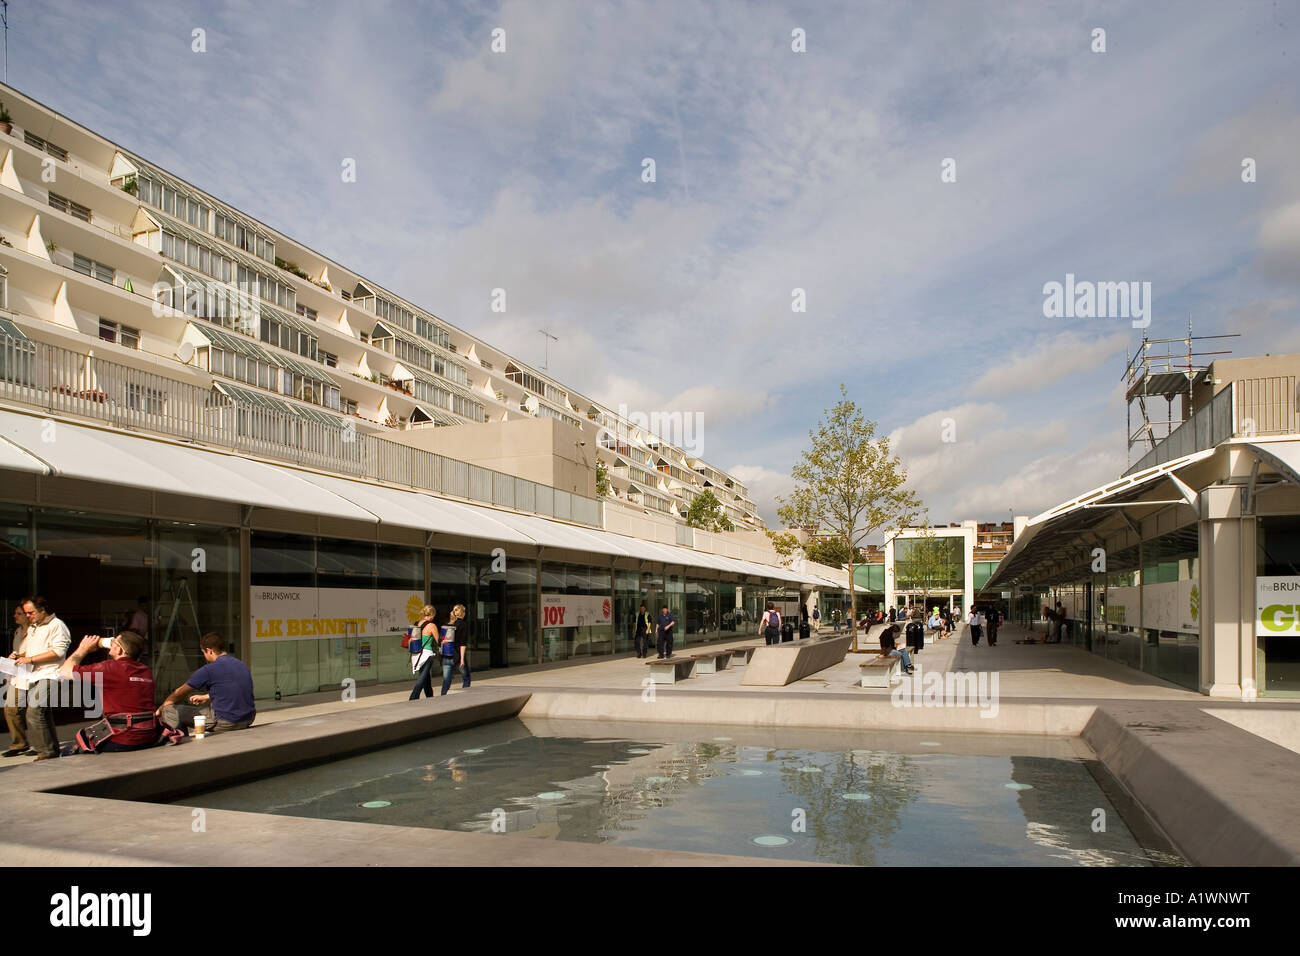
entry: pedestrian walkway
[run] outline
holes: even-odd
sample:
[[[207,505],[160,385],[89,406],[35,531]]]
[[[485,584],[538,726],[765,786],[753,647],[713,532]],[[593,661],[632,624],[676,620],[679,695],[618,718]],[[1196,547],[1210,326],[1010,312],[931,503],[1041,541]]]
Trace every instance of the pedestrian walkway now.
[[[996,647],[971,646],[968,625],[943,640],[926,639],[925,649],[913,659],[921,672],[997,672],[1001,699],[1124,700],[1181,700],[1209,702],[1207,697],[1068,644],[1015,644],[1033,635],[1017,624],[1003,623]],[[476,671],[471,689],[452,688],[450,695],[472,694],[479,685],[587,692],[641,689],[649,673],[644,660],[622,655],[491,671]],[[867,655],[850,653],[843,662],[783,687],[743,686],[744,667],[730,667],[713,675],[694,677],[673,685],[655,687],[658,694],[684,694],[730,692],[750,694],[837,694],[879,698],[889,696],[890,688],[861,688],[859,665]],[[344,701],[339,691],[303,695],[283,701],[258,701],[257,726],[404,701],[409,694],[409,680],[401,683],[356,688],[356,700]],[[762,644],[756,635],[725,642],[677,649],[681,657],[698,650]],[[65,745],[88,720],[59,726],[59,735]],[[874,654],[879,648],[873,632],[871,637],[859,636],[859,649]],[[34,761],[34,755],[0,760],[0,770]],[[836,632],[824,626],[817,636],[830,637]],[[0,735],[7,749],[8,734]]]

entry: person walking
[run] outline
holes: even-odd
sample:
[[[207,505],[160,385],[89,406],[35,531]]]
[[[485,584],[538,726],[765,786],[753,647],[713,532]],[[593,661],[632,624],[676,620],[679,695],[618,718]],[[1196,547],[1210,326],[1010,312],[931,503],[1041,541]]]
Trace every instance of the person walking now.
[[[781,624],[780,617],[773,604],[769,603],[760,623],[760,632],[764,636],[766,645],[770,646],[780,643],[780,628]]]
[[[676,623],[675,616],[670,613],[669,608],[664,605],[658,623],[658,637],[657,642],[659,659],[671,658],[673,653],[673,628]]]
[[[412,670],[416,675],[416,681],[408,700],[418,700],[422,694],[427,697],[434,697],[431,682],[432,671],[437,655],[437,628],[434,622],[436,610],[432,605],[426,605],[421,609],[419,618],[415,627],[416,632],[411,638],[411,642],[418,644],[419,650],[411,654]]]
[[[33,753],[29,748],[26,730],[25,707],[19,705],[20,696],[16,679],[11,677],[6,683],[4,710],[5,719],[11,738],[10,747],[0,755],[7,758]],[[15,607],[13,616],[14,624],[13,640],[10,657],[21,656],[25,653],[25,641],[29,619],[23,608],[23,602],[19,601]]]
[[[897,622],[897,610],[895,606],[891,606],[889,613],[889,621],[891,624]]]
[[[819,630],[820,622],[820,614],[818,605],[813,607],[812,614],[812,628],[813,632],[817,632]]]
[[[988,640],[988,646],[992,647],[996,646],[997,634],[1001,621],[1001,617],[1000,613],[996,607],[991,607],[986,616],[986,621]]]
[[[462,688],[469,688],[469,676],[466,655],[467,648],[463,642],[464,638],[459,632],[466,628],[459,623],[467,617],[464,605],[458,604],[453,607],[447,624],[442,627],[440,650],[443,673],[441,695],[447,695],[457,663],[466,671]]]
[[[56,617],[49,602],[43,596],[32,596],[22,605],[30,623],[24,641],[24,653],[10,655],[17,665],[32,667],[31,673],[18,680],[19,690],[26,690],[27,702],[25,718],[27,730],[37,761],[59,757],[59,742],[52,712],[54,682],[71,643],[71,634],[66,624]]]
[[[635,655],[639,659],[648,657],[649,638],[653,625],[652,621],[645,604],[641,603],[634,622],[634,635],[633,639]]]
[[[979,611],[978,606],[972,606],[968,621],[970,626],[972,642],[972,646],[978,646],[982,635],[982,629],[984,621],[982,616]]]

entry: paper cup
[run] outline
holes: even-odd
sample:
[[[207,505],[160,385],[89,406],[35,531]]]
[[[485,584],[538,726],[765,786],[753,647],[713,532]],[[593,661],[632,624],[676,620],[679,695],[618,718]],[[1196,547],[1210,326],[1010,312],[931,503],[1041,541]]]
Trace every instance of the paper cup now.
[[[194,717],[194,735],[196,739],[201,739],[205,737],[206,731],[206,716],[201,714]]]

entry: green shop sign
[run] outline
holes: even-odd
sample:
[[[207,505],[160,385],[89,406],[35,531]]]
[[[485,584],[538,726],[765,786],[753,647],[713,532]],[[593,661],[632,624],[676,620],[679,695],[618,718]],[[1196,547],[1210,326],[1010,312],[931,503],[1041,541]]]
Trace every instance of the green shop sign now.
[[[1256,580],[1256,599],[1255,630],[1256,636],[1300,635],[1300,576],[1258,576]]]

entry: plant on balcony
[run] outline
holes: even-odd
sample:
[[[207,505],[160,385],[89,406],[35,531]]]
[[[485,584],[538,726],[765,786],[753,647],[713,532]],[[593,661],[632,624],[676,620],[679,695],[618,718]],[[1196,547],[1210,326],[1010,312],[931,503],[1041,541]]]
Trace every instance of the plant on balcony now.
[[[6,134],[10,134],[12,130],[11,116],[3,103],[0,103],[0,128]]]
[[[301,278],[310,281],[308,274],[295,264],[287,261],[279,257],[275,257],[275,263],[277,267]]]
[[[133,174],[126,177],[120,188],[125,192],[133,196],[137,196],[139,187],[137,176]]]
[[[611,485],[608,470],[606,466],[603,462],[597,461],[596,466],[596,492],[598,497],[605,497],[609,495],[611,491]]]

